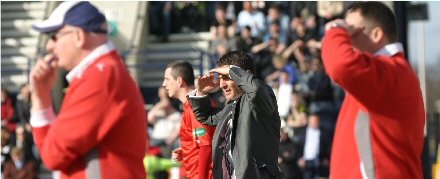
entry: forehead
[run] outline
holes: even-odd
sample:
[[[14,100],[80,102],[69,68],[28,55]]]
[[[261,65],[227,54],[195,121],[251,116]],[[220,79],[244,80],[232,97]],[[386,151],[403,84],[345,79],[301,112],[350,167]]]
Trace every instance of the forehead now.
[[[172,76],[171,72],[172,74],[172,69],[171,68],[167,68],[165,71],[164,77],[165,76],[167,78],[171,78]]]

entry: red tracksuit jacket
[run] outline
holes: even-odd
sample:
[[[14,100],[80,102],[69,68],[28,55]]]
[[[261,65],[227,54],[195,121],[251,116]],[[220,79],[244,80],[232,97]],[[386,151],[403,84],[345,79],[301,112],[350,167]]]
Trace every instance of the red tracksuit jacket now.
[[[327,72],[333,80],[346,90],[347,94],[339,115],[335,133],[330,165],[331,169],[330,174],[332,179],[339,179],[374,178],[378,179],[405,178],[422,178],[421,157],[423,146],[423,140],[425,120],[425,111],[418,79],[401,51],[396,51],[388,56],[382,55],[374,56],[368,53],[353,49],[349,36],[345,29],[339,28],[328,30],[323,40],[322,58]]]

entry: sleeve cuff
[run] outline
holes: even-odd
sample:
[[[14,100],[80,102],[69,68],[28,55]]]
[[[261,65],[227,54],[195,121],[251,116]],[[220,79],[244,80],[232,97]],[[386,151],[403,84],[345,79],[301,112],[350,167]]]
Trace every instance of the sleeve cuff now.
[[[56,116],[54,110],[52,106],[49,107],[41,110],[35,111],[31,110],[31,112],[30,125],[33,127],[42,127],[47,126],[53,123],[56,118]]]
[[[188,97],[191,98],[197,98],[195,99],[199,98],[203,98],[207,96],[208,95],[200,96],[196,96],[197,92],[197,89],[194,89],[194,90],[188,93]]]

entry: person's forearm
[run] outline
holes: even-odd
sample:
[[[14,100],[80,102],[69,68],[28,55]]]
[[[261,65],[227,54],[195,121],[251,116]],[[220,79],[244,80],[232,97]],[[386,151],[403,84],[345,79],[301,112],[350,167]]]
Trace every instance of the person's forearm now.
[[[288,58],[292,55],[294,50],[297,48],[298,48],[298,44],[296,41],[294,42],[286,48],[282,54],[282,55],[284,58]]]
[[[31,95],[32,103],[32,110],[36,111],[45,109],[51,106],[52,101],[50,91],[48,93],[40,95],[33,94]]]
[[[251,49],[251,50],[253,53],[257,53],[259,52],[268,46],[268,43],[264,42],[253,46]]]
[[[151,108],[148,112],[148,117],[147,115],[148,121],[151,124],[155,124],[157,122],[156,117],[155,117],[160,108],[159,105],[160,102],[158,103]]]

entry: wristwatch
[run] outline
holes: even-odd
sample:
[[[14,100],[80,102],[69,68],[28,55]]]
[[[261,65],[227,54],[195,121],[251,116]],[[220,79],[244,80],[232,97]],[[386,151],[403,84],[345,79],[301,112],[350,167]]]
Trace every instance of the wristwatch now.
[[[333,23],[331,26],[331,28],[346,28],[344,26],[338,23]]]

